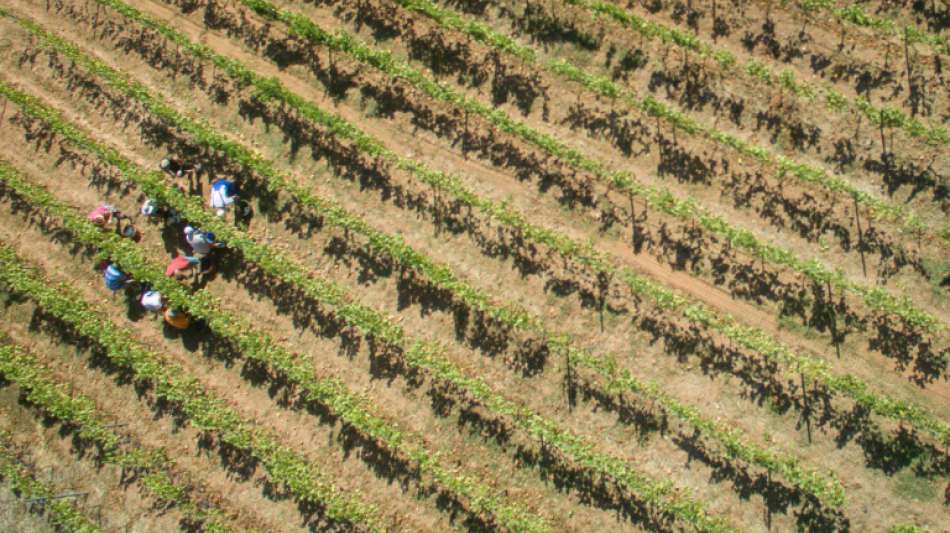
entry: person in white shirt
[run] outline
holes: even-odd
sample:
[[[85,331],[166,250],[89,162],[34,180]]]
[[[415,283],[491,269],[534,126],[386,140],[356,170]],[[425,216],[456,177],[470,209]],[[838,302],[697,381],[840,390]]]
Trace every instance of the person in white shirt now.
[[[153,290],[147,290],[142,293],[140,300],[141,304],[146,311],[153,313],[159,313],[164,309],[165,305],[162,296],[159,291]]]
[[[233,204],[238,197],[234,183],[224,178],[212,182],[211,195],[209,202],[210,207],[216,210],[216,216],[223,217],[227,208]]]
[[[177,212],[173,209],[167,206],[163,205],[157,200],[151,198],[147,198],[140,208],[140,213],[150,221],[154,221],[159,219],[163,220],[165,224],[175,224],[179,222],[179,218]]]
[[[199,258],[203,258],[209,254],[213,249],[221,245],[215,242],[215,237],[213,233],[199,231],[191,226],[186,226],[184,232],[186,241],[193,250],[193,255]]]

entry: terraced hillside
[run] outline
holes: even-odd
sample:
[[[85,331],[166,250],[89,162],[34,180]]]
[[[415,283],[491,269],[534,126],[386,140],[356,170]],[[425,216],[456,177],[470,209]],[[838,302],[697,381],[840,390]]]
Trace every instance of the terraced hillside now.
[[[186,531],[948,531],[950,512],[950,35],[946,2],[525,0],[88,0],[6,1],[0,7],[0,294],[4,322],[0,332],[0,525],[9,530]],[[179,278],[165,274],[170,259],[192,253],[184,227],[215,233],[212,270]],[[87,214],[103,202],[133,216],[137,239],[94,225]],[[243,209],[220,215],[209,206],[213,182],[233,180]],[[166,307],[191,318],[184,329],[144,309],[139,298],[146,287],[161,292]],[[157,162],[170,155],[201,166],[192,178],[163,173]],[[113,293],[103,283],[105,260],[133,280]],[[136,215],[147,198],[175,216]]]

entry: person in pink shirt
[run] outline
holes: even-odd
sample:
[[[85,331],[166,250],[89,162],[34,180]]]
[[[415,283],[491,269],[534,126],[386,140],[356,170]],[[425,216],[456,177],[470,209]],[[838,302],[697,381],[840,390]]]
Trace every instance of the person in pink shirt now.
[[[90,212],[87,216],[87,220],[99,227],[105,230],[110,223],[115,221],[115,231],[121,235],[139,242],[141,236],[138,230],[132,223],[131,217],[124,214],[119,210],[110,204],[101,204]],[[126,222],[124,229],[121,223],[124,219]]]
[[[183,279],[196,272],[195,266],[200,264],[199,258],[181,255],[180,255],[171,260],[166,270],[166,276],[172,277],[176,279]]]
[[[109,204],[101,204],[90,212],[87,216],[87,219],[92,223],[104,229],[108,224],[114,220],[118,221],[123,215],[117,208]]]

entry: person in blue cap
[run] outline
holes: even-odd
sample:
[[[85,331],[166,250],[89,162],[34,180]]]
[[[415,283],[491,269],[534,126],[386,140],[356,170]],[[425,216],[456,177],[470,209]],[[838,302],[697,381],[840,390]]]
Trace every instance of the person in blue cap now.
[[[132,279],[126,274],[114,263],[110,261],[107,265],[103,272],[105,286],[110,290],[114,292],[123,289]]]

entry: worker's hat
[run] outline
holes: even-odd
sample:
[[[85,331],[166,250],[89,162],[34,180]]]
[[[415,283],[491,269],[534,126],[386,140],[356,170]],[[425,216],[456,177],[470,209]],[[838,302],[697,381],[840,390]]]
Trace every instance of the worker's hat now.
[[[140,211],[143,215],[148,216],[154,215],[157,211],[157,204],[154,200],[148,199],[143,204]]]

